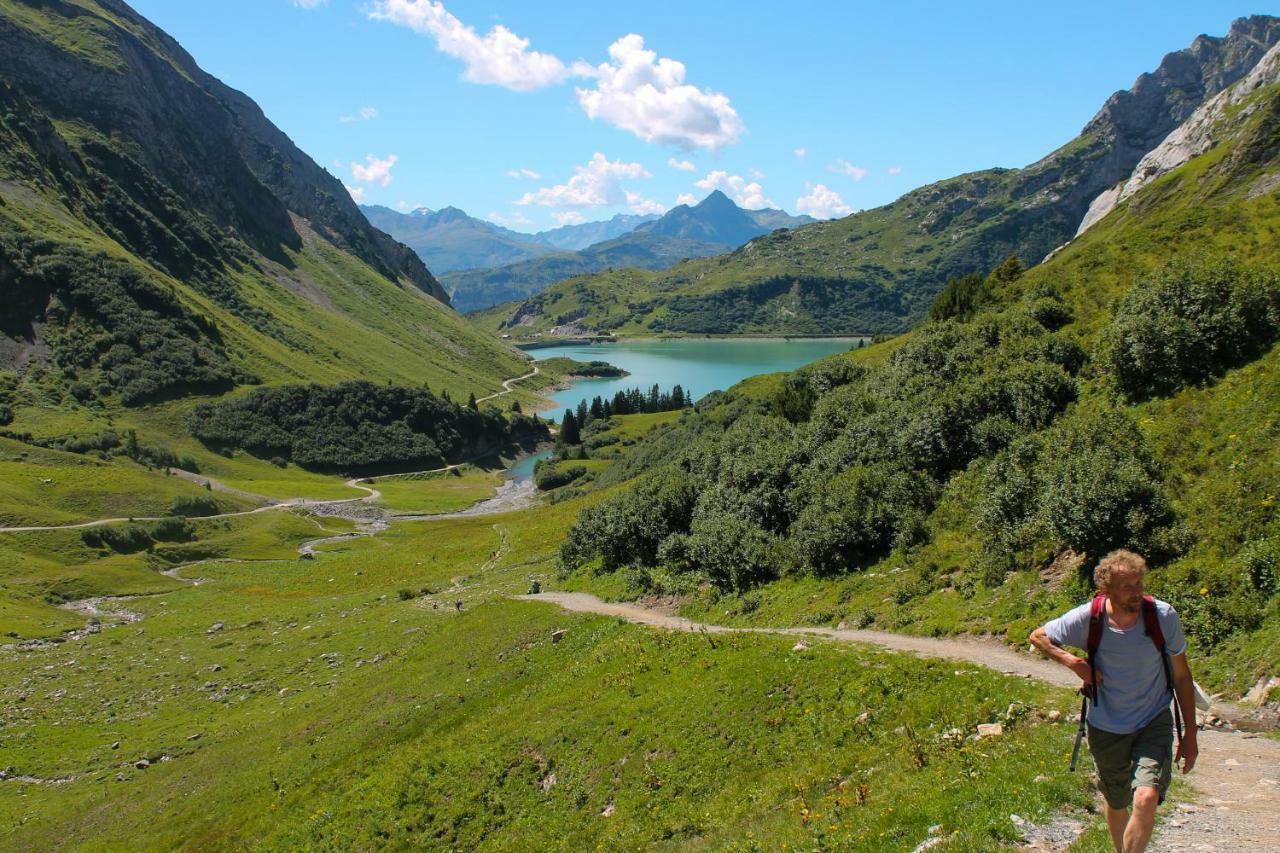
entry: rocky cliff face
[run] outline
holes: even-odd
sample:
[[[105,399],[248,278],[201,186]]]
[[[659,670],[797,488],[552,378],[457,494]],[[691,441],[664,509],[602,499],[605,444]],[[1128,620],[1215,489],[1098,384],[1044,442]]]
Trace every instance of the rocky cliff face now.
[[[1264,105],[1254,102],[1238,110],[1229,109],[1243,103],[1260,88],[1280,81],[1280,45],[1271,48],[1246,76],[1211,98],[1199,107],[1156,146],[1144,155],[1127,179],[1105,191],[1094,199],[1076,235],[1085,231],[1122,202],[1156,179],[1211,149],[1220,141],[1222,134],[1230,132]]]
[[[407,282],[447,304],[448,296],[415,254],[369,224],[338,180],[316,164],[269,121],[252,100],[205,73],[175,41],[118,0],[84,3],[44,0],[38,13],[0,14],[0,79],[8,89],[8,103],[30,115],[27,124],[53,127],[62,144],[44,148],[46,176],[80,178],[75,193],[108,232],[142,255],[183,276],[191,273],[178,260],[218,267],[242,253],[237,242],[276,260],[303,243],[292,216],[304,218],[315,232],[391,279]],[[169,227],[175,221],[191,222],[190,228]]]

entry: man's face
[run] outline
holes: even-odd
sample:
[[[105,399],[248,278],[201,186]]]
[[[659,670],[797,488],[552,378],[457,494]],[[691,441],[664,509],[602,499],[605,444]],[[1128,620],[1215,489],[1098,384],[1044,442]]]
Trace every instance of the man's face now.
[[[1129,613],[1136,612],[1140,607],[1142,597],[1144,593],[1143,573],[1129,569],[1113,569],[1108,588],[1108,594],[1115,609]]]

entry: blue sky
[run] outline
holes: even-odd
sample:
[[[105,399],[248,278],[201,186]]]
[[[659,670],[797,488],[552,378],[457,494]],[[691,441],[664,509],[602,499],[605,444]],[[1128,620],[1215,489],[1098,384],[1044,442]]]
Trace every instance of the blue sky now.
[[[912,188],[978,168],[1026,166],[1074,136],[1110,95],[1201,34],[1223,35],[1236,16],[1271,11],[1232,2],[1124,2],[1053,4],[664,2],[629,4],[570,2],[509,3],[451,0],[133,0],[134,7],[180,41],[206,70],[255,99],[271,120],[366,203],[438,209],[450,204],[525,232],[632,211],[658,212],[719,187],[745,207],[775,206],[825,217],[885,204]]]

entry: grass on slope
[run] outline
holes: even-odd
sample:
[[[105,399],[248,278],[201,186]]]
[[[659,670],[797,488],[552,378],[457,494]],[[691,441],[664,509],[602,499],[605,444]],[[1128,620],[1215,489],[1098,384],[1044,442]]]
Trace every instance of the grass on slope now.
[[[501,602],[500,595],[525,589],[531,574],[549,580],[554,550],[580,501],[505,516],[398,525],[377,537],[326,548],[316,560],[257,564],[209,563],[197,568],[203,584],[122,603],[145,616],[138,628],[111,628],[80,641],[0,657],[6,761],[17,774],[66,783],[0,782],[0,838],[5,846],[122,849],[373,846],[758,848],[763,843],[834,849],[912,849],[938,823],[956,850],[987,850],[1017,838],[1010,812],[1041,821],[1065,803],[1080,807],[1092,801],[1085,777],[1065,772],[1070,726],[1038,723],[1032,709],[1069,709],[1070,695],[984,670],[820,643],[809,651],[790,651],[794,637],[665,635],[609,619],[567,615],[543,604]],[[945,736],[953,726],[970,735],[977,723],[1004,718],[1013,704],[1008,733],[990,742]]]
[[[448,471],[376,478],[374,487],[383,495],[378,502],[394,513],[407,514],[427,514],[446,513],[461,510],[492,496],[504,478],[501,471],[474,465],[464,465]]]
[[[62,530],[0,533],[0,636],[25,639],[56,638],[67,630],[83,627],[86,618],[56,606],[61,602],[106,595],[148,595],[181,589],[182,583],[159,573],[165,569],[210,559],[264,560],[289,560],[297,558],[296,545],[302,540],[351,531],[351,522],[336,518],[314,519],[280,511],[224,519],[191,519],[194,538],[185,542],[157,542],[151,550],[125,554],[87,546],[79,531]]]

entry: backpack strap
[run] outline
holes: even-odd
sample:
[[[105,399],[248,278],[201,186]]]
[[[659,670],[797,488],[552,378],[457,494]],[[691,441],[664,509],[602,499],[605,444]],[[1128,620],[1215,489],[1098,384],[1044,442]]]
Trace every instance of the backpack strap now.
[[[1143,595],[1141,606],[1142,616],[1146,632],[1159,651],[1164,654],[1166,646],[1165,639],[1160,624],[1154,598],[1149,595]]]
[[[1141,604],[1141,610],[1145,631],[1156,647],[1160,657],[1166,681],[1166,689],[1173,697],[1173,707],[1175,719],[1175,725],[1179,746],[1181,747],[1183,732],[1183,724],[1172,677],[1171,666],[1166,650],[1166,644],[1162,629],[1159,622],[1158,613],[1154,598],[1149,595],[1144,595]]]
[[[1166,644],[1162,629],[1159,622],[1158,613],[1154,598],[1148,595],[1144,595],[1141,604],[1141,611],[1145,631],[1152,641],[1160,655],[1162,666],[1166,680],[1166,687],[1169,692],[1173,693],[1173,683],[1170,664],[1166,652]]]
[[[1100,645],[1106,614],[1106,594],[1101,592],[1096,595],[1091,604],[1089,628],[1086,647],[1087,659],[1092,673],[1091,698],[1096,705],[1100,697],[1097,689],[1096,668],[1096,656]]]

